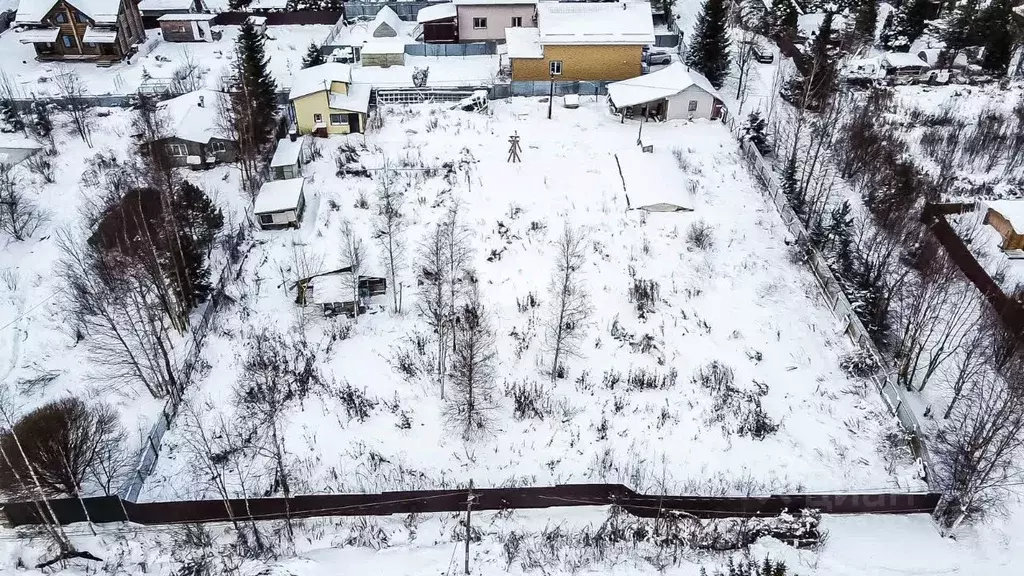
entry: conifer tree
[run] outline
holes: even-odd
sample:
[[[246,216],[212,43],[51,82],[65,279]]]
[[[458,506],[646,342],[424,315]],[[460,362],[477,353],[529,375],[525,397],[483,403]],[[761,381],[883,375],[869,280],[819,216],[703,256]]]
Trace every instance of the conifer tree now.
[[[269,141],[272,134],[277,110],[277,85],[269,70],[269,61],[266,56],[264,36],[257,32],[251,21],[247,19],[240,28],[237,40],[235,69],[237,85],[233,95],[233,105],[247,107],[249,113],[245,115],[256,120],[241,128],[250,133],[239,137],[248,136],[255,146],[262,147]]]
[[[812,108],[819,107],[830,97],[835,87],[836,75],[835,63],[831,53],[831,45],[834,34],[832,12],[826,12],[818,31],[811,43],[809,53],[811,75],[804,79],[806,83],[804,87],[806,98],[803,106]]]
[[[767,126],[765,119],[761,116],[759,111],[755,110],[749,114],[746,125],[744,129],[747,137],[755,148],[763,155],[768,153],[769,149],[766,132]]]
[[[1012,6],[1009,0],[993,0],[978,17],[978,28],[984,31],[982,42],[985,48],[982,68],[987,72],[994,75],[1001,75],[1005,74],[1011,60],[1015,42],[1012,18]]]
[[[892,51],[907,52],[914,41],[923,34],[927,26],[926,18],[930,5],[928,0],[906,0],[899,9],[890,12],[882,31],[881,41],[884,47]]]
[[[39,100],[33,100],[32,107],[32,124],[33,130],[38,137],[43,138],[48,138],[52,141],[52,130],[53,130],[49,106],[46,102]]]
[[[10,133],[17,132],[25,131],[25,124],[13,101],[9,99],[5,99],[0,102],[0,132]]]
[[[308,48],[307,53],[303,59],[302,64],[303,69],[308,68],[322,64],[326,62],[326,60],[320,49],[315,43],[311,43]]]
[[[721,88],[728,74],[730,64],[728,28],[729,12],[725,0],[705,0],[694,31],[694,36],[690,44],[686,58],[686,64],[704,75],[714,87]]]
[[[942,38],[946,44],[946,48],[955,60],[956,55],[965,48],[979,44],[978,26],[978,0],[966,0],[957,5],[955,10],[947,17],[944,23],[945,28]]]
[[[855,7],[854,22],[854,32],[858,39],[868,44],[874,43],[877,24],[878,8],[876,0],[860,0]]]
[[[848,278],[852,274],[854,265],[853,250],[853,219],[851,215],[851,207],[848,200],[844,200],[842,203],[832,209],[827,227],[828,243],[837,272],[841,277]]]
[[[799,187],[797,169],[797,159],[795,150],[790,156],[783,171],[782,177],[781,188],[783,193],[789,202],[790,206],[798,216],[802,216],[805,208],[805,200],[800,192]]]
[[[797,31],[798,13],[796,6],[792,0],[773,0],[771,8],[770,19],[770,31],[772,35],[780,35],[792,38],[795,37]]]
[[[185,232],[202,252],[207,252],[211,249],[217,233],[223,226],[224,222],[223,213],[206,194],[202,189],[186,180],[182,182],[174,200],[175,217]]]

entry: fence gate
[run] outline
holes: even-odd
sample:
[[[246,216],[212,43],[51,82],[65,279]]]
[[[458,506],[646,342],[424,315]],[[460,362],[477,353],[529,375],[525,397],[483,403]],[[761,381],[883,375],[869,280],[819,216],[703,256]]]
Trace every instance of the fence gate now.
[[[472,95],[474,91],[473,89],[453,89],[449,90],[434,88],[426,89],[405,88],[401,89],[387,89],[375,91],[375,102],[377,106],[392,104],[416,104],[430,102],[458,102]]]

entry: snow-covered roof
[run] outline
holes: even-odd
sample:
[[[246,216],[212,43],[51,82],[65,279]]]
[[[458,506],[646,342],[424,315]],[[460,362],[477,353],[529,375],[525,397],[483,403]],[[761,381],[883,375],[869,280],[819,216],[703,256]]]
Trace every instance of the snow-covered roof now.
[[[206,144],[212,139],[233,140],[229,133],[220,126],[220,112],[219,99],[225,97],[223,93],[207,89],[200,89],[162,102],[157,106],[168,128],[168,135],[184,140]]]
[[[279,140],[273,157],[270,164],[271,168],[278,167],[291,166],[298,163],[304,143],[304,139],[300,136],[294,142],[289,138],[284,138]]]
[[[539,2],[537,8],[541,45],[592,44],[617,44],[621,45],[650,44],[654,43],[654,31],[651,7],[649,2],[585,3]]]
[[[721,98],[707,79],[702,75],[679,62],[674,63],[658,71],[645,75],[609,84],[607,88],[609,97],[616,107],[632,106],[654,101],[672,96],[681,92],[694,85],[717,98]]]
[[[984,203],[988,208],[997,212],[1009,221],[1015,232],[1020,233],[1024,233],[1024,199],[1017,199],[1015,200],[1003,200],[985,201]]]
[[[457,17],[457,7],[452,1],[447,3],[439,4],[425,7],[419,10],[417,14],[417,22],[420,23],[432,22]]]
[[[328,105],[333,110],[343,110],[352,112],[367,113],[369,105],[369,101],[372,89],[371,84],[349,84],[346,95],[331,93],[328,99]]]
[[[166,14],[157,18],[157,22],[174,21],[213,21],[217,16],[216,14],[200,13],[180,13],[178,14]]]
[[[49,27],[47,28],[39,28],[27,29],[21,32],[18,37],[21,43],[42,43],[47,42],[51,43],[56,42],[61,30],[57,27]]]
[[[100,44],[109,44],[117,42],[117,29],[88,27],[83,37],[83,41]]]
[[[805,38],[815,37],[820,28],[825,16],[825,12],[817,12],[815,13],[802,14],[798,18],[797,23],[798,35]],[[832,22],[832,30],[837,31],[845,27],[845,18],[839,14],[834,14]]]
[[[379,10],[374,19],[373,24],[373,31],[372,35],[377,38],[386,37],[396,37],[404,27],[400,18],[389,6],[384,6]]]
[[[526,28],[518,27],[516,28],[506,28],[505,32],[507,48],[507,54],[509,58],[527,58],[536,59],[543,58],[543,48],[540,42],[540,33],[538,28]]]
[[[329,62],[300,70],[293,75],[289,96],[290,100],[329,89],[332,82],[342,82],[347,84],[351,82],[351,68],[348,64]]]
[[[293,178],[268,182],[262,185],[254,202],[254,210],[255,214],[273,213],[297,209],[302,193],[304,178]]]
[[[405,40],[397,38],[376,38],[367,41],[363,46],[361,54],[399,54],[404,53],[406,44]]]
[[[122,0],[66,0],[66,2],[98,24],[115,24],[121,7]],[[50,11],[59,0],[27,0],[20,3],[15,22],[20,23],[39,23]]]
[[[196,0],[142,0],[139,4],[139,10],[144,12],[149,11],[174,10],[190,10]]]
[[[267,20],[266,16],[258,16],[252,15],[247,18],[247,21],[252,23],[255,26],[262,26],[266,24]]]
[[[539,0],[453,0],[453,3],[457,5],[466,5],[470,6],[475,5],[514,5],[537,4]]]
[[[0,150],[8,150],[12,149],[23,150],[23,149],[36,150],[41,149],[43,145],[31,139],[6,133],[0,133]]]
[[[888,52],[883,55],[882,61],[883,65],[895,68],[910,68],[921,67],[928,68],[929,64],[917,55],[906,53],[892,52]]]
[[[694,205],[692,195],[686,190],[685,181],[674,172],[666,170],[666,164],[672,164],[672,159],[665,154],[643,153],[638,148],[617,153],[618,164],[622,172],[629,209],[639,209],[655,211],[667,211],[692,210]]]

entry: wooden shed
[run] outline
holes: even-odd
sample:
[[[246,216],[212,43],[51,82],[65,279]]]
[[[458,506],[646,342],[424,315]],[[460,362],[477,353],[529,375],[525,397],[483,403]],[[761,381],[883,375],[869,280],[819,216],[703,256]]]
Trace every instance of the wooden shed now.
[[[219,31],[213,31],[212,27],[216,14],[207,14],[189,13],[187,14],[169,14],[161,16],[157,19],[164,40],[168,42],[212,42],[220,39],[221,35]]]
[[[302,166],[305,160],[303,152],[307,137],[294,135],[292,137],[280,139],[270,164],[270,176],[272,180],[284,180],[302,177]]]
[[[398,66],[404,65],[405,59],[405,41],[398,39],[375,39],[366,43],[361,50],[361,62],[363,66],[377,66],[381,67]]]
[[[292,227],[299,228],[305,206],[304,189],[304,181],[301,177],[267,182],[262,186],[254,202],[254,213],[261,229],[276,229]]]

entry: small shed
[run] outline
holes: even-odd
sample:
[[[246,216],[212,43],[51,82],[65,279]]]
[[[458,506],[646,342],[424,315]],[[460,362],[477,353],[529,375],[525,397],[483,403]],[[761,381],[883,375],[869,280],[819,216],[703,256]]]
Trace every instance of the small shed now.
[[[273,157],[270,164],[270,175],[272,180],[281,180],[301,178],[302,167],[305,162],[304,150],[306,142],[306,136],[294,136],[279,140]]]
[[[377,66],[381,67],[398,66],[404,65],[405,61],[405,40],[397,39],[377,39],[369,41],[361,48],[361,62],[363,66]]]
[[[282,179],[265,183],[260,189],[254,203],[254,213],[261,229],[277,229],[291,227],[299,228],[305,205],[303,178]]]
[[[647,212],[675,212],[692,211],[694,203],[693,194],[689,191],[685,178],[665,171],[665,164],[673,161],[666,154],[646,153],[637,148],[629,151],[616,153],[615,158],[625,193],[628,210],[641,210]]]
[[[888,52],[882,57],[881,64],[883,68],[888,76],[918,76],[930,69],[929,64],[916,55],[907,53]]]
[[[708,119],[716,119],[721,117],[724,105],[716,90],[704,76],[678,62],[674,63],[656,72],[609,84],[607,88],[609,103],[615,112],[623,115],[646,116],[662,120],[703,118]]]
[[[996,230],[1002,238],[1001,249],[1005,251],[1015,251],[1024,250],[1024,198],[1014,200],[1001,200],[984,202],[987,209],[984,215],[984,222]]]
[[[423,43],[453,43],[458,42],[457,8],[454,3],[449,2],[441,4],[433,5],[422,8],[417,14],[417,23],[422,27]]]
[[[220,39],[221,35],[219,31],[215,32],[211,28],[216,17],[216,14],[207,14],[187,13],[185,14],[169,14],[161,16],[157,19],[164,40],[168,42],[212,42]]]

